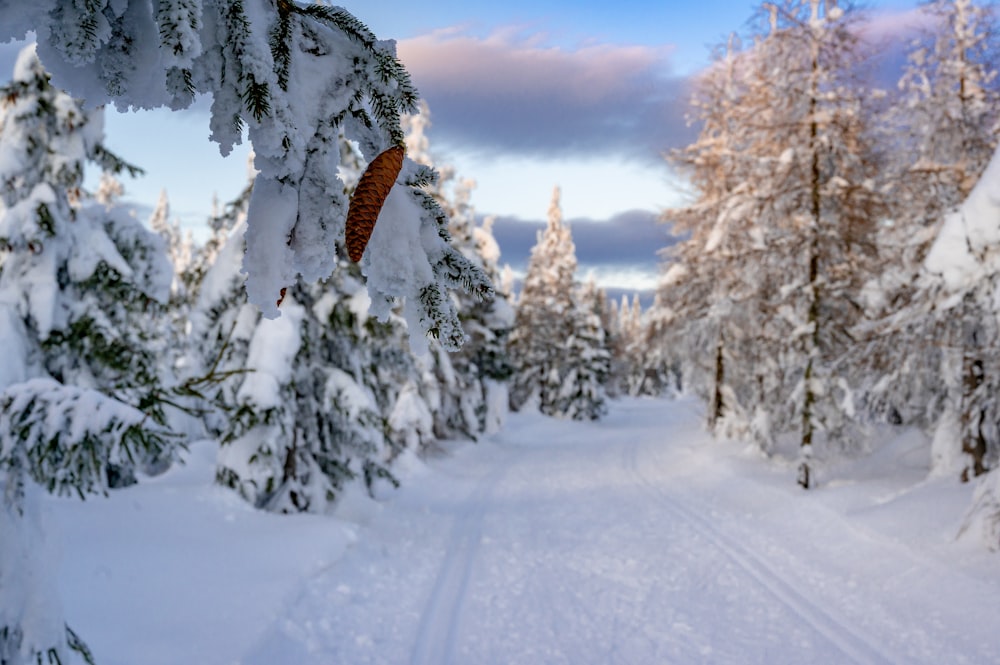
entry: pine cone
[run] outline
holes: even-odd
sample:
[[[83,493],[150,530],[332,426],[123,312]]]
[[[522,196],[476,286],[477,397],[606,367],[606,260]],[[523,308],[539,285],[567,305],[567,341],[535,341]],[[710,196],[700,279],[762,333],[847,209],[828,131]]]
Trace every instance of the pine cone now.
[[[345,234],[348,253],[352,261],[359,262],[361,259],[383,205],[402,167],[404,152],[403,146],[394,146],[378,154],[367,167],[360,179],[351,200],[347,217]]]

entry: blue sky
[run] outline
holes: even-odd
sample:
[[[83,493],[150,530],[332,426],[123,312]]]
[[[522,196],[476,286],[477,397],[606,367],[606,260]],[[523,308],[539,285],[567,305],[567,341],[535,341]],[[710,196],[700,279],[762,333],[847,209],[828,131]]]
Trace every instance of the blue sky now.
[[[562,186],[564,215],[575,224],[604,224],[587,228],[591,241],[578,251],[583,267],[601,265],[603,275],[619,274],[618,286],[648,286],[659,248],[667,243],[666,231],[652,222],[662,209],[679,201],[679,193],[661,154],[688,141],[693,134],[684,121],[688,78],[709,63],[710,47],[723,41],[729,32],[744,30],[757,5],[743,0],[706,0],[699,2],[508,0],[503,3],[475,3],[447,0],[417,4],[409,0],[372,0],[347,6],[381,38],[397,40],[398,53],[430,107],[433,125],[428,133],[435,158],[478,182],[472,201],[480,213],[499,215],[498,234],[507,259],[523,264],[526,238],[534,238],[532,223],[544,219],[553,186]],[[223,160],[208,139],[207,117],[200,112],[176,113],[164,112],[108,114],[107,127],[110,147],[147,170],[145,178],[125,184],[131,199],[152,205],[163,187],[167,189],[174,214],[190,225],[203,223],[214,192],[224,201],[234,196],[246,182],[246,148]],[[885,33],[900,29],[915,3],[909,0],[881,0],[867,4]],[[15,48],[0,45],[0,71],[10,71]],[[601,229],[617,254],[602,255]],[[623,247],[621,237],[637,238],[632,252]]]

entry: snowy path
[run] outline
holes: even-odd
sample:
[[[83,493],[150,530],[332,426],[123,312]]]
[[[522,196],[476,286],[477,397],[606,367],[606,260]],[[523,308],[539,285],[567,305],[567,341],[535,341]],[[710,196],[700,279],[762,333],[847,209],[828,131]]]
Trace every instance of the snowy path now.
[[[629,400],[613,403],[611,414],[601,423],[572,423],[531,415],[515,415],[502,435],[481,444],[455,444],[453,453],[425,464],[402,460],[403,487],[378,503],[357,493],[346,495],[337,517],[263,514],[213,483],[215,443],[194,445],[185,465],[102,500],[48,499],[48,531],[63,556],[59,584],[70,623],[88,641],[101,665],[313,665],[681,664],[1000,664],[1000,558],[974,539],[954,540],[973,488],[947,479],[927,480],[928,447],[916,433],[896,436],[869,457],[820,474],[821,488],[805,494],[794,485],[794,467],[763,461],[738,444],[710,442],[702,431],[700,410],[686,401]]]
[[[882,486],[846,492],[833,487],[807,496],[793,489],[789,474],[746,457],[733,445],[705,446],[698,416],[686,402],[632,401],[616,404],[610,417],[598,426],[520,416],[493,442],[460,448],[454,456],[431,464],[432,470],[410,479],[340,560],[304,583],[268,632],[246,654],[242,662],[254,665],[289,663],[533,664],[636,663],[1000,663],[1000,617],[994,609],[1000,588],[996,565],[944,537],[921,541],[927,552],[875,527],[906,516],[910,492]],[[944,557],[970,557],[964,564],[946,565]]]

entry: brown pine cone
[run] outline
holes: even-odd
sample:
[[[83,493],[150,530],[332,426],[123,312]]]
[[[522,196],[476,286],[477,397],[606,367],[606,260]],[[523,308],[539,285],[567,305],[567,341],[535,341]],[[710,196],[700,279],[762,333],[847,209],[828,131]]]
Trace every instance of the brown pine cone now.
[[[404,152],[404,147],[396,145],[382,152],[372,160],[361,177],[350,202],[345,231],[348,253],[352,261],[359,262],[361,259],[383,205],[402,167]]]

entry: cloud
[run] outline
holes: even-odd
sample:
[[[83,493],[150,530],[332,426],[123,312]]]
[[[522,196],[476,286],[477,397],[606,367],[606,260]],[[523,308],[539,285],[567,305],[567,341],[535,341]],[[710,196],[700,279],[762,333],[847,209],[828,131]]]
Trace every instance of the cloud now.
[[[869,49],[868,63],[870,67],[870,85],[887,90],[895,90],[907,63],[907,56],[915,40],[924,36],[934,27],[934,19],[929,13],[918,8],[898,11],[884,11],[871,14],[859,27],[859,35],[865,48]]]
[[[592,44],[573,49],[545,46],[543,35],[528,36],[514,28],[499,30],[484,38],[474,36],[458,27],[400,41],[397,52],[434,114],[435,141],[489,153],[515,153],[531,156],[562,157],[594,152],[614,153],[658,161],[663,150],[687,143],[693,135],[683,119],[688,97],[686,79],[671,74],[669,47]]]
[[[924,31],[929,29],[933,26],[934,20],[931,14],[921,8],[911,8],[897,11],[888,10],[871,13],[865,21],[860,25],[860,33],[862,38],[869,42],[889,41],[906,43]]]
[[[580,218],[566,220],[572,232],[578,262],[577,277],[581,281],[593,277],[612,300],[619,301],[624,294],[630,298],[637,293],[644,308],[648,308],[652,303],[662,263],[658,251],[679,241],[670,232],[670,226],[660,222],[657,213],[646,210],[631,210],[616,215],[606,221]],[[520,278],[526,271],[531,249],[535,245],[538,233],[545,229],[545,221],[525,220],[513,217],[499,217],[494,221],[493,232],[501,250],[501,263],[508,263]],[[515,292],[520,290],[521,278],[515,281]]]

